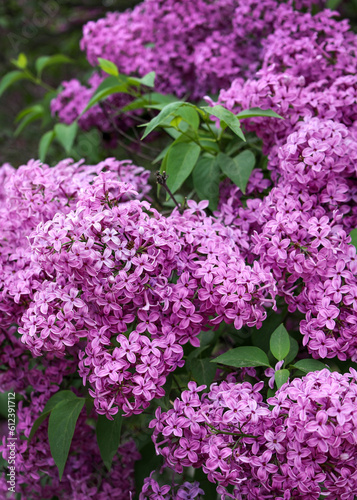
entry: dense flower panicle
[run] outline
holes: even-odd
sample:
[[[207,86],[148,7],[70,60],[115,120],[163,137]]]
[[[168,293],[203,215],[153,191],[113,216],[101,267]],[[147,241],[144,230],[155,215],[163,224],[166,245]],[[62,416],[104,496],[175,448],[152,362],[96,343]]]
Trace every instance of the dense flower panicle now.
[[[274,306],[275,282],[271,273],[257,263],[252,266],[246,265],[233,240],[230,230],[205,214],[206,202],[197,203],[189,201],[189,207],[182,216],[176,211],[168,218],[162,217],[146,203],[136,200],[124,201],[135,193],[130,185],[112,180],[106,173],[101,173],[80,197],[75,210],[67,214],[58,213],[52,220],[38,225],[31,237],[32,249],[36,254],[36,260],[48,277],[56,277],[55,283],[44,279],[37,291],[30,306],[23,316],[21,329],[22,339],[36,356],[47,351],[64,355],[68,348],[85,339],[85,347],[80,353],[80,375],[91,384],[90,394],[94,397],[97,411],[111,416],[118,411],[118,404],[127,414],[138,413],[148,406],[153,398],[162,396],[167,374],[182,364],[183,351],[181,345],[189,341],[199,347],[197,336],[202,329],[225,322],[234,323],[235,327],[261,325],[266,316],[265,306]]]
[[[283,296],[291,312],[297,309],[306,315],[300,325],[303,341],[314,357],[333,357],[357,359],[357,335],[354,306],[355,286],[355,248],[349,245],[348,233],[357,226],[356,191],[356,79],[353,68],[356,64],[356,35],[348,31],[348,23],[336,21],[330,11],[323,11],[313,17],[310,13],[281,16],[273,31],[264,42],[262,69],[249,81],[235,80],[229,90],[221,90],[219,102],[232,110],[252,107],[271,108],[283,116],[285,120],[261,118],[244,120],[246,129],[256,132],[263,141],[263,150],[268,156],[268,168],[275,186],[266,198],[250,198],[244,208],[240,200],[241,194],[235,187],[221,189],[222,196],[216,215],[219,220],[231,225],[234,232],[247,249],[245,255],[249,262],[258,257],[261,264],[270,266],[276,280],[279,295]]]
[[[141,413],[156,398],[163,397],[168,374],[184,365],[183,346],[189,342],[199,348],[198,333],[226,323],[237,329],[262,326],[269,308],[279,312],[276,300],[287,303],[290,323],[299,324],[303,344],[313,357],[357,361],[357,255],[349,234],[357,225],[357,79],[356,74],[357,36],[327,8],[313,15],[310,7],[324,2],[304,0],[294,2],[221,0],[211,1],[146,0],[129,12],[111,14],[85,26],[81,47],[94,67],[100,57],[113,61],[122,73],[143,75],[155,70],[157,91],[198,99],[209,93],[220,92],[218,102],[233,111],[254,107],[276,110],[284,119],[257,117],[242,121],[246,131],[256,133],[268,158],[268,172],[254,169],[244,194],[227,179],[221,183],[219,206],[211,217],[205,212],[209,202],[189,200],[182,214],[176,209],[166,218],[148,204],[149,172],[129,162],[110,158],[92,167],[65,159],[52,168],[33,160],[16,170],[7,164],[0,168],[0,366],[0,391],[15,390],[20,396],[18,432],[25,438],[48,400],[78,372],[94,401],[93,420],[100,414],[112,419],[120,407],[126,416]],[[357,373],[352,369],[346,375],[324,370],[287,382],[266,403],[262,397],[263,381],[253,386],[241,376],[212,384],[206,393],[192,381],[167,412],[158,407],[151,425],[156,451],[176,474],[187,468],[201,468],[224,500],[276,499],[281,500],[353,500],[357,493],[357,432],[356,423]],[[104,474],[92,424],[82,411],[61,484],[47,443],[47,423],[43,423],[31,441],[19,439],[17,465],[21,493],[30,498],[127,499],[134,494],[133,467],[139,456],[132,442],[123,445],[114,459],[111,472]],[[50,106],[63,122],[70,124],[82,113],[92,93],[106,75],[95,72],[86,88],[76,80],[69,81]],[[84,130],[96,125],[109,138],[115,127],[132,126],[132,118],[117,113],[128,101],[128,96],[116,95],[85,112],[78,120]],[[154,472],[145,480],[140,499],[171,500],[204,498],[199,483],[161,484]],[[276,371],[283,368],[284,360],[264,372],[272,389]],[[6,475],[0,477],[0,491],[6,493]],[[9,453],[4,439],[0,449],[5,460]],[[257,370],[247,367],[245,372],[257,379]],[[30,356],[43,357],[40,364]],[[40,480],[47,473],[51,482]]]
[[[234,79],[252,77],[260,66],[264,55],[264,42],[269,34],[282,31],[289,45],[293,23],[288,23],[292,15],[299,22],[300,11],[295,13],[291,3],[279,5],[275,0],[251,0],[243,2],[237,0],[197,1],[193,4],[187,0],[145,0],[132,10],[124,12],[111,12],[97,22],[90,21],[84,26],[81,47],[91,65],[97,66],[99,56],[115,63],[121,73],[144,75],[152,71],[156,71],[156,89],[163,93],[172,93],[180,97],[189,94],[192,99],[202,98],[207,93],[216,94],[222,89],[228,88]],[[51,103],[52,112],[57,113],[61,121],[70,124],[80,115],[100,81],[107,75],[94,73],[89,81],[89,88],[74,79],[63,83],[64,88]],[[79,125],[86,130],[94,126],[105,132],[114,132],[112,121],[125,126],[130,125],[130,115],[117,116],[113,109],[118,110],[126,104],[128,97],[123,94],[109,97],[109,105],[96,105],[79,118]],[[336,27],[328,14],[323,14],[319,24],[325,29],[327,38]],[[295,5],[299,10],[320,2],[308,0]],[[301,21],[308,24],[303,34],[306,38],[311,25],[311,16]],[[337,34],[345,32],[348,26],[342,22]],[[329,50],[337,52],[340,47],[336,44]]]
[[[210,481],[218,485],[217,491],[228,495],[225,489],[229,484],[234,486],[233,498],[240,499],[273,498],[286,499],[286,490],[295,499],[318,499],[322,493],[329,499],[345,499],[352,500],[357,491],[356,458],[356,422],[354,416],[357,394],[357,373],[351,369],[349,373],[343,375],[325,370],[313,372],[304,377],[285,384],[268,403],[272,409],[264,402],[260,392],[263,386],[262,381],[252,387],[249,383],[224,382],[212,384],[209,393],[199,394],[205,386],[198,387],[193,381],[189,383],[188,390],[183,392],[180,399],[174,401],[173,408],[164,413],[159,407],[150,426],[154,428],[153,438],[157,451],[164,457],[166,465],[181,473],[184,467],[201,467]]]
[[[147,183],[149,172],[140,167],[135,166],[129,161],[119,161],[109,158],[95,166],[86,166],[82,162],[74,163],[71,159],[63,160],[52,168],[33,160],[15,170],[8,165],[0,168],[3,183],[1,187],[3,193],[0,198],[0,295],[1,299],[0,314],[3,327],[15,323],[19,323],[19,319],[44,278],[40,267],[32,258],[32,251],[29,246],[27,238],[39,223],[44,223],[58,213],[66,214],[72,209],[96,176],[104,170],[108,178],[132,183],[138,192],[139,199],[147,195],[150,188]]]
[[[33,253],[27,238],[39,223],[44,224],[57,213],[68,214],[101,171],[106,171],[107,180],[119,179],[123,182],[130,182],[140,191],[139,198],[145,196],[149,189],[147,182],[149,172],[135,166],[129,161],[118,161],[109,157],[106,161],[94,166],[88,166],[65,159],[52,168],[34,160],[14,171],[7,163],[0,168],[1,184],[0,207],[0,264],[1,274],[0,289],[1,299],[0,364],[7,369],[0,372],[0,391],[13,391],[23,398],[17,410],[17,432],[27,438],[35,419],[43,409],[49,398],[58,391],[63,380],[75,372],[78,364],[77,353],[69,345],[68,350],[71,359],[59,359],[50,354],[38,364],[18,337],[16,332],[22,316],[36,296],[42,313],[38,317],[32,316],[29,320],[34,328],[41,323],[41,315],[53,311],[46,327],[48,336],[51,328],[62,338],[69,324],[67,315],[76,308],[83,316],[76,321],[88,321],[81,303],[73,296],[73,286],[68,288],[66,280],[50,275],[47,282],[45,273],[33,258]],[[123,458],[118,457],[110,478],[103,480],[97,470],[101,463],[99,451],[95,442],[94,429],[85,423],[85,418],[81,418],[80,426],[76,430],[72,451],[61,484],[49,449],[46,427],[42,426],[30,443],[17,439],[17,486],[26,497],[42,499],[58,494],[65,498],[106,498],[110,496],[119,500],[126,500],[133,489],[133,462],[140,457],[133,449],[132,443],[125,446],[120,450]],[[59,305],[58,290],[62,286],[67,311],[62,316],[63,323],[56,322],[53,313]],[[44,469],[51,478],[51,483],[42,484],[39,480]],[[7,477],[4,473],[0,480],[0,490],[8,491]],[[9,451],[4,440],[0,450],[6,460]],[[29,385],[32,391],[30,397],[28,391]],[[91,433],[94,439],[87,439]]]

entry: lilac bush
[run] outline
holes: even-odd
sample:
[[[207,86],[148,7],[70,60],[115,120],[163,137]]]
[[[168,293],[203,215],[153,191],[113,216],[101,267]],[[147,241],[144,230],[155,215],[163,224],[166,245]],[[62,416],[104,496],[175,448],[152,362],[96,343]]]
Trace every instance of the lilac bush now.
[[[87,87],[75,79],[65,82],[50,107],[62,123],[49,132],[51,140],[71,123],[87,131],[93,126],[116,142],[124,128],[127,140],[136,138],[136,120],[147,122],[143,137],[152,133],[150,150],[159,147],[157,182],[162,192],[153,190],[149,169],[111,157],[100,161],[63,159],[50,166],[36,159],[16,169],[5,163],[0,169],[0,340],[0,390],[17,392],[17,498],[7,491],[7,468],[1,473],[0,490],[5,498],[156,500],[204,499],[354,500],[357,495],[357,422],[355,414],[357,399],[357,299],[356,210],[357,116],[356,76],[357,36],[321,2],[305,0],[295,2],[218,0],[206,1],[147,0],[125,13],[108,13],[105,18],[84,25],[81,47],[94,70]],[[61,418],[74,432],[61,443]],[[0,450],[5,462],[10,458],[5,435]],[[153,85],[150,74],[155,71],[155,92],[146,93]],[[75,137],[66,135],[69,153]],[[203,97],[209,106],[193,104]],[[159,130],[168,129],[171,142]]]

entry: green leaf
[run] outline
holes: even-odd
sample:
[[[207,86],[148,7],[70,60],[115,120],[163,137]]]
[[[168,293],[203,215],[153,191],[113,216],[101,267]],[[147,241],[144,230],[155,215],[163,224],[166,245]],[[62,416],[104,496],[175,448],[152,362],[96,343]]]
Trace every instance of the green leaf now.
[[[145,75],[144,77],[140,78],[130,77],[128,78],[128,82],[129,84],[137,86],[144,85],[148,87],[154,87],[155,77],[156,75],[154,71],[152,71]]]
[[[217,158],[218,162],[224,174],[232,180],[241,190],[244,194],[250,176],[255,164],[255,157],[253,153],[249,150],[245,150],[234,158],[232,158],[223,153],[218,153]]]
[[[17,60],[12,59],[11,62],[20,69],[24,70],[27,66],[28,61],[26,56],[24,53],[20,53],[17,59]]]
[[[329,370],[329,367],[323,363],[315,359],[310,358],[306,358],[298,361],[293,364],[292,366],[297,369],[303,372],[307,373],[328,368]]]
[[[355,246],[357,249],[357,229],[353,229],[350,233],[351,239],[351,244]]]
[[[285,369],[280,369],[282,370],[277,370],[274,375],[275,379],[275,382],[278,389],[285,383],[287,382],[290,375],[290,374],[289,370]]]
[[[34,435],[41,424],[50,414],[52,410],[55,406],[63,401],[67,401],[77,399],[77,397],[72,391],[67,390],[63,391],[60,391],[56,393],[48,400],[42,413],[34,422],[30,433],[27,441],[31,441]]]
[[[115,415],[113,416],[114,420],[108,420],[106,416],[100,415],[99,414],[96,426],[96,431],[97,441],[102,459],[108,471],[111,469],[112,460],[118,449],[120,444],[122,421],[122,412],[120,411]]]
[[[199,157],[201,149],[197,144],[190,142],[181,142],[172,145],[167,154],[166,172],[168,175],[167,184],[170,190],[174,193],[178,190],[191,173]]]
[[[270,336],[275,330],[283,321],[286,315],[287,307],[284,307],[280,314],[278,314],[272,310],[268,311],[267,316],[263,323],[262,327],[258,330],[256,327],[252,327],[251,332],[252,330],[252,344],[257,347],[261,348],[264,352],[268,352],[270,348]]]
[[[285,358],[284,366],[288,366],[295,358],[298,353],[299,349],[299,345],[297,341],[291,336],[289,336],[290,342],[290,348],[289,352]]]
[[[269,361],[267,356],[264,351],[256,347],[250,346],[244,346],[232,349],[212,360],[212,362],[240,368],[241,367],[248,367],[265,366],[270,367]]]
[[[45,56],[39,57],[36,61],[35,65],[37,73],[38,78],[41,78],[42,73],[45,68],[51,65],[66,63],[73,63],[73,60],[66,56],[61,54],[55,54],[57,55],[49,56]]]
[[[140,491],[141,491],[145,478],[148,477],[153,470],[158,470],[162,463],[162,458],[160,455],[156,455],[155,448],[153,443],[150,438],[146,445],[140,448],[139,451],[141,456],[140,460],[135,461],[134,468],[135,489],[137,493],[134,498],[138,499]]]
[[[22,79],[29,79],[29,76],[24,73],[23,71],[16,70],[6,74],[1,80],[0,83],[0,97],[4,92],[4,91],[16,82]]]
[[[0,418],[5,419],[7,419],[8,415],[8,392],[0,392]]]
[[[14,121],[17,123],[27,115],[36,112],[43,111],[43,106],[39,104],[38,104],[24,108],[21,112],[19,112]]]
[[[98,57],[98,59],[99,67],[105,72],[109,74],[114,76],[118,76],[119,75],[119,71],[116,65],[112,62],[108,60],[101,58]]]
[[[142,139],[143,139],[148,135],[156,128],[164,123],[171,115],[174,117],[177,110],[183,106],[190,106],[195,107],[189,104],[182,101],[178,101],[174,102],[165,105],[158,115],[151,120],[151,121],[144,125],[142,125],[146,127]]]
[[[89,109],[102,100],[111,95],[118,93],[128,93],[128,78],[122,74],[118,76],[110,76],[101,82],[93,94],[87,105],[80,115],[81,116]]]
[[[47,132],[41,137],[39,144],[39,157],[42,162],[44,162],[48,151],[49,147],[56,135],[54,130],[51,130]]]
[[[282,323],[277,328],[272,334],[270,340],[270,350],[273,355],[278,361],[282,361],[288,354],[290,350],[290,338],[288,333],[286,329]]]
[[[17,137],[24,129],[27,126],[34,121],[43,117],[44,111],[43,107],[40,105],[35,105],[37,106],[32,106],[33,109],[28,112],[22,120],[21,122],[16,129],[13,136]]]
[[[165,95],[155,92],[144,94],[144,95],[136,99],[126,106],[120,110],[124,112],[137,109],[148,108],[153,108],[157,109],[156,106],[157,104],[160,108],[160,109],[170,103],[178,101],[176,97],[171,95]]]
[[[52,409],[49,420],[48,432],[51,454],[58,468],[60,481],[61,480],[66,462],[68,457],[69,451],[77,421],[85,402],[85,398],[76,398],[61,402]]]
[[[340,4],[342,0],[327,0],[327,4],[326,5],[328,9],[332,10],[336,10],[337,8]]]
[[[207,475],[203,472],[202,468],[195,468],[194,471],[194,480],[199,482],[199,486],[201,487],[204,492],[204,500],[217,500],[216,484],[213,483],[208,480]]]
[[[183,106],[179,108],[177,112],[177,116],[183,119],[186,123],[192,127],[192,129],[197,130],[199,126],[200,122],[197,110],[194,107],[188,106],[183,105]]]
[[[285,119],[284,118],[276,113],[272,110],[268,109],[269,110],[264,110],[258,107],[257,107],[249,109],[245,110],[244,110],[238,113],[236,116],[238,119],[242,119],[256,117],[272,117],[276,118]]]
[[[178,128],[179,124],[181,123],[182,119],[180,116],[176,116],[171,120],[170,125],[171,126],[175,128]]]
[[[245,138],[241,128],[239,120],[235,114],[220,105],[216,105],[213,107],[202,107],[202,109],[206,111],[209,115],[212,115],[218,118],[222,121],[238,136],[245,142]]]
[[[62,146],[65,150],[68,155],[72,148],[78,129],[78,125],[76,121],[69,125],[61,123],[56,124],[54,128],[55,136],[58,141]]]
[[[217,368],[214,364],[211,363],[209,359],[205,358],[206,359],[192,359],[189,368],[191,372],[193,377],[198,385],[205,385],[209,388],[213,382],[216,374]]]
[[[202,200],[209,200],[209,207],[212,211],[216,209],[218,204],[219,196],[220,169],[216,157],[201,157],[198,161],[193,171],[193,184],[198,196]]]

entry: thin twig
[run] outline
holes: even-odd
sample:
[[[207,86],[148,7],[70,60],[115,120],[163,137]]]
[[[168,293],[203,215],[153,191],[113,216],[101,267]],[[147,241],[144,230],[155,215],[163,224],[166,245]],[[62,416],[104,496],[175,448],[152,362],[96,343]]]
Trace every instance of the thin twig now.
[[[128,151],[149,161],[152,162],[153,159],[147,155],[141,152],[137,151],[131,147],[125,144],[121,139],[117,137],[118,144],[122,147]],[[122,135],[121,131],[118,127],[115,122],[105,108],[103,104],[104,103],[99,103],[100,106],[105,116],[111,124],[114,129],[120,137]]]
[[[183,207],[178,203],[173,194],[169,188],[166,183],[168,176],[165,171],[161,174],[158,170],[156,173],[156,177],[157,183],[163,187],[169,195],[171,199],[172,199],[180,214],[184,213],[183,212]]]

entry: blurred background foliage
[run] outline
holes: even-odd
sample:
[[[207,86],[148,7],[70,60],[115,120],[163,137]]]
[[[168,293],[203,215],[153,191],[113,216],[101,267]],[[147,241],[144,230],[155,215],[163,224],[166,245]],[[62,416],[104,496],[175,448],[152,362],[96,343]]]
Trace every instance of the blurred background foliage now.
[[[85,80],[87,75],[92,71],[79,47],[83,25],[90,20],[96,20],[111,11],[122,11],[135,6],[140,0],[24,0],[8,0],[0,2],[0,79],[7,73],[16,69],[10,59],[16,59],[21,52],[27,55],[29,68],[33,70],[34,62],[37,58],[60,53],[72,58],[75,64],[54,65],[46,69],[44,79],[49,86],[57,88],[62,81],[74,78]],[[29,81],[22,80],[6,91],[0,100],[0,163],[9,162],[15,167],[27,162],[31,158],[38,158],[38,141],[44,131],[39,121],[34,122],[17,137],[13,136],[15,129],[14,119],[21,110],[42,100],[47,91]],[[83,157],[85,154],[85,147],[83,147]],[[58,152],[63,156],[60,147]]]
[[[16,59],[21,52],[27,55],[29,68],[33,69],[36,58],[62,53],[74,60],[74,64],[53,65],[45,69],[44,81],[56,90],[62,81],[74,78],[84,81],[92,71],[79,47],[83,24],[90,20],[96,20],[111,11],[122,11],[135,6],[140,0],[54,0],[7,0],[0,3],[0,78],[10,71],[16,69],[10,59]],[[13,135],[16,127],[13,121],[21,110],[42,100],[47,91],[27,80],[22,80],[9,89],[0,99],[0,164],[8,162],[16,167],[38,156],[38,140],[52,119],[49,114],[40,121],[35,121],[17,136]],[[98,161],[104,156],[113,155],[113,151],[100,151],[101,141],[96,130],[91,130],[79,144],[79,156],[87,157],[87,149],[91,148],[90,157]],[[348,18],[353,29],[357,32],[357,0],[328,0],[327,4],[331,9],[338,10],[342,17]],[[63,152],[60,148],[52,153],[53,159],[63,157]],[[129,157],[127,152],[118,150],[114,154],[119,158]],[[134,153],[131,158],[145,166],[143,161],[136,158]],[[97,155],[92,152],[97,150]],[[49,100],[52,94],[48,94]]]

